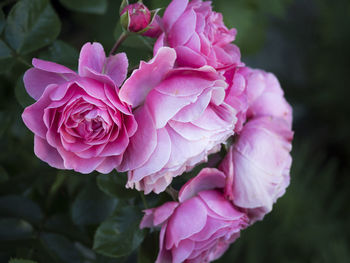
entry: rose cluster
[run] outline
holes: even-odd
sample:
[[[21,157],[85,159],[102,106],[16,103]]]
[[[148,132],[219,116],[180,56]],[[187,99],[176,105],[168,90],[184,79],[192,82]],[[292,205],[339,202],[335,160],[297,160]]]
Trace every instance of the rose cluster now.
[[[173,0],[166,9],[162,18],[140,3],[123,7],[121,15],[126,23],[125,30],[156,38],[153,58],[148,62],[141,61],[139,67],[128,76],[128,60],[125,53],[106,56],[102,45],[98,43],[85,43],[80,52],[78,72],[48,61],[33,59],[33,67],[24,74],[24,82],[27,92],[37,101],[23,111],[23,121],[34,134],[34,152],[40,159],[59,169],[72,169],[81,173],[89,173],[95,170],[101,173],[108,173],[114,170],[128,173],[127,187],[150,193],[162,193],[171,183],[173,178],[182,174],[199,164],[207,161],[208,155],[219,151],[224,143],[228,147],[226,156],[216,168],[205,168],[195,177],[182,186],[176,201],[166,203],[159,207],[146,210],[140,227],[160,227],[160,248],[157,263],[209,262],[220,257],[239,236],[241,230],[261,219],[270,211],[277,199],[283,195],[288,184],[291,163],[292,111],[274,74],[247,67],[241,60],[239,48],[233,44],[237,31],[224,26],[222,14],[212,11],[211,1],[193,0]]]

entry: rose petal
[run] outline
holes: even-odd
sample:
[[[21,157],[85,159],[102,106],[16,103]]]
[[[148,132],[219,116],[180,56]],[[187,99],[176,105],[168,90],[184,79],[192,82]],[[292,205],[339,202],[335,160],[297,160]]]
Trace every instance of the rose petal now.
[[[198,197],[194,197],[194,198],[187,200],[177,207],[171,218],[169,219],[166,234],[166,249],[170,249],[174,246],[178,246],[181,241],[187,238],[200,231],[204,228],[207,218],[206,207]]]
[[[200,191],[213,189],[218,188],[223,188],[225,185],[225,174],[218,170],[219,169],[211,168],[203,168],[197,176],[188,181],[181,189],[179,193],[179,202],[183,202],[191,198],[200,192]]]
[[[34,151],[37,156],[42,160],[49,164],[49,165],[58,169],[65,169],[64,163],[63,160],[57,150],[49,145],[46,141],[38,136],[34,136]]]
[[[80,52],[79,63],[78,71],[80,76],[85,76],[89,73],[87,73],[87,69],[89,69],[93,71],[98,73],[102,73],[104,65],[106,61],[106,56],[103,48],[101,44],[96,42],[92,43],[86,43],[82,48]]]
[[[128,147],[124,155],[123,161],[119,170],[124,171],[132,170],[138,168],[148,160],[156,147],[157,141],[157,134],[154,123],[152,119],[151,115],[147,107],[142,107],[134,112],[135,119],[138,124],[138,128],[134,136],[130,138],[130,142]],[[142,147],[139,146],[142,145]]]
[[[145,99],[147,95],[155,86],[159,84],[164,77],[173,66],[176,58],[176,54],[175,50],[166,47],[162,47],[153,59],[147,63],[141,61],[139,69],[135,70],[130,77],[124,84],[120,91],[119,96],[121,100],[126,102],[134,107],[134,108],[142,104]],[[154,72],[158,72],[155,75]]]
[[[163,17],[163,21],[165,30],[168,31],[178,19],[182,14],[185,10],[188,4],[188,0],[173,0],[168,6],[165,11]]]
[[[120,87],[125,79],[126,79],[128,68],[128,61],[127,57],[125,53],[120,53],[113,56],[107,58],[106,69],[105,67],[105,72],[114,82],[117,87]]]
[[[157,130],[157,142],[156,147],[152,154],[149,158],[148,161],[139,168],[134,170],[133,173],[132,181],[138,181],[145,177],[162,169],[167,163],[170,157],[171,149],[171,141],[166,129],[162,128]]]

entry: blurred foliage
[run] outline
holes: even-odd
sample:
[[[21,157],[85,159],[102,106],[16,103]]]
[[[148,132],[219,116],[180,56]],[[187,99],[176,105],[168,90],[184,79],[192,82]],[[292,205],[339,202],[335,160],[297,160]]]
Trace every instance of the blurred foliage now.
[[[115,173],[107,175],[92,174],[83,176],[70,171],[57,171],[36,158],[33,152],[33,136],[24,125],[21,119],[23,108],[34,101],[24,91],[22,77],[34,56],[60,63],[73,69],[77,69],[78,51],[86,41],[100,41],[108,52],[121,32],[118,22],[118,11],[121,0],[86,0],[82,1],[52,0],[1,0],[0,5],[0,227],[0,262],[21,263],[83,263],[147,263],[154,262],[158,246],[158,231],[146,234],[138,228],[142,209],[158,205],[171,198],[166,194],[144,196],[136,191],[123,188],[126,177]],[[213,0],[214,9],[223,13],[226,24],[238,30],[236,42],[241,49],[243,59],[248,65],[274,72],[280,80],[288,100],[293,104],[295,138],[293,157],[292,180],[285,196],[278,201],[273,211],[262,221],[242,232],[241,237],[218,262],[262,262],[297,263],[301,262],[324,263],[328,262],[341,263],[350,262],[350,211],[347,206],[349,198],[350,125],[348,119],[350,111],[346,81],[350,68],[350,2],[346,0],[329,1],[325,0]],[[127,52],[132,70],[141,58],[147,61],[152,55],[152,39],[133,36],[123,44],[121,50]],[[170,0],[144,0],[152,8],[166,7]],[[192,172],[175,179],[175,188],[181,187],[185,179],[192,177],[201,167]],[[219,155],[209,157],[210,166],[216,166]]]

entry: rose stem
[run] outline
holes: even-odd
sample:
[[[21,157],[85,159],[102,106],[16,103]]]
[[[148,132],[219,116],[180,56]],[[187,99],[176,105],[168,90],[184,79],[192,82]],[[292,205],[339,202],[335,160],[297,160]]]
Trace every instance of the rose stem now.
[[[113,55],[114,52],[115,54],[115,52],[122,43],[128,36],[129,35],[125,32],[123,32],[118,39],[114,45],[109,53],[109,56]]]

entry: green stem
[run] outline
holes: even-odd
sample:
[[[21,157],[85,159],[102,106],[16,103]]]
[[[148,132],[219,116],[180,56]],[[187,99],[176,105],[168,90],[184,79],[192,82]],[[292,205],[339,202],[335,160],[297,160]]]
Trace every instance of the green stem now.
[[[60,187],[62,186],[66,179],[66,175],[59,173],[56,176],[56,178],[49,191],[48,197],[46,201],[46,208],[47,210],[51,207],[52,203],[54,200]]]
[[[168,186],[165,191],[171,196],[174,201],[178,201],[178,191],[173,188],[170,186]]]
[[[143,202],[143,206],[144,204],[145,209],[148,209],[148,205],[144,195],[143,192],[139,192],[142,200]]]
[[[23,64],[30,68],[32,67],[32,65],[26,61],[23,57],[19,56],[16,56],[16,59]]]
[[[124,32],[123,32],[118,39],[114,45],[109,53],[109,56],[113,55],[120,45],[125,41],[128,36],[128,33]]]

